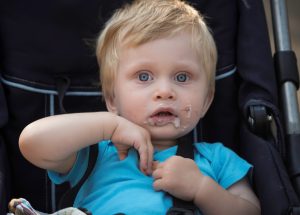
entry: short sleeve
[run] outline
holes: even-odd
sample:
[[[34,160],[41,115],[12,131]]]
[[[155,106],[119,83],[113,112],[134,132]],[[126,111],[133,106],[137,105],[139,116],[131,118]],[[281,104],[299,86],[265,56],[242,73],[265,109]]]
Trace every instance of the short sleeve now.
[[[78,183],[79,181],[83,176],[86,170],[88,163],[89,153],[89,149],[88,147],[81,150],[77,153],[77,157],[75,162],[71,170],[66,174],[62,174],[52,171],[48,171],[48,175],[52,182],[56,184],[60,184],[64,182],[70,182],[70,183],[72,187]]]
[[[246,176],[249,171],[252,167],[253,166],[240,157],[234,152],[228,148],[219,143],[215,145],[215,149],[213,154],[212,165],[213,168],[217,177],[218,182],[222,187],[226,189]]]
[[[88,165],[89,157],[89,147],[86,147],[78,152],[77,155],[76,160],[72,168],[69,172],[70,173],[64,174],[65,175],[52,171],[48,171],[48,175],[52,182],[56,184],[60,184],[65,182],[69,182],[73,188],[80,180],[83,176],[86,171]],[[108,145],[112,144],[110,140],[104,140],[98,143],[99,154],[98,152],[98,157],[103,157],[103,156],[106,151],[108,147]]]

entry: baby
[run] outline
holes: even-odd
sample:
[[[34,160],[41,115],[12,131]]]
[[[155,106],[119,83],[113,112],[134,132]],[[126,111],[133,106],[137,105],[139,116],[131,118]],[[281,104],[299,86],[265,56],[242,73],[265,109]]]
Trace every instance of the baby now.
[[[216,61],[216,48],[212,37],[199,12],[185,2],[178,0],[139,0],[116,11],[99,36],[96,52],[101,70],[101,80],[104,98],[109,112],[80,113],[60,115],[46,118],[33,122],[24,129],[20,137],[20,149],[25,158],[39,167],[49,170],[48,174],[52,181],[59,184],[68,181],[73,187],[80,180],[86,170],[89,156],[88,146],[97,143],[99,150],[99,154],[93,171],[81,188],[75,199],[74,206],[86,208],[94,214],[165,214],[172,205],[172,196],[187,201],[192,201],[198,209],[197,213],[208,215],[260,214],[259,202],[247,181],[247,173],[252,166],[219,143],[206,143],[202,142],[194,144],[194,160],[175,155],[179,138],[190,132],[207,111],[213,99]]]

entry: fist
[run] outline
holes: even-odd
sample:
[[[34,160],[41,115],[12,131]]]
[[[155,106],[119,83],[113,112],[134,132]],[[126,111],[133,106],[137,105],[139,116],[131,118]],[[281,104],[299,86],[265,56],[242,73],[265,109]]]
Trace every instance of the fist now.
[[[169,193],[174,196],[180,199],[187,201],[193,201],[200,185],[203,175],[200,171],[194,160],[186,158],[179,156],[173,156],[162,163],[154,162],[153,167],[153,175],[154,181],[153,186],[156,191],[162,190]]]

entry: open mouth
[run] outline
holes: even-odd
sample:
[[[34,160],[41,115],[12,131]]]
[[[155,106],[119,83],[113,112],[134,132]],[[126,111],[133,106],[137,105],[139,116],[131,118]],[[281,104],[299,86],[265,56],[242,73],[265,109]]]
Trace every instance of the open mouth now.
[[[171,111],[165,110],[161,110],[163,111],[158,111],[154,113],[154,114],[150,116],[149,120],[148,120],[150,125],[155,126],[164,126],[171,123],[172,124],[177,128],[180,126],[180,120],[177,115],[176,115]]]
[[[177,117],[178,116],[174,114],[172,110],[159,110],[155,112],[149,117],[153,119],[161,120],[166,119],[164,120],[175,118],[173,117]]]
[[[159,117],[163,117],[174,116],[171,112],[165,111],[160,112],[157,113],[153,116],[151,117],[155,117],[155,116]]]

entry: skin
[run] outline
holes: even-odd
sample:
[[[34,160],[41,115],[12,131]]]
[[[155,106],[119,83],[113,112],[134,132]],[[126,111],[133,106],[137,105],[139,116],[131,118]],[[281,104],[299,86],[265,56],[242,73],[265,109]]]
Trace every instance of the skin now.
[[[109,110],[129,120],[146,129],[150,133],[153,146],[158,149],[164,149],[176,145],[176,139],[190,131],[195,127],[199,120],[206,112],[212,100],[212,95],[208,95],[208,86],[205,73],[202,71],[198,56],[193,49],[190,48],[190,38],[188,34],[180,34],[171,38],[164,38],[149,42],[137,47],[131,47],[121,48],[119,64],[115,84],[114,99],[106,101]],[[157,112],[169,110],[180,119],[180,127],[176,128],[172,120],[170,122],[162,117],[161,118],[163,126],[154,126],[150,123],[152,115]],[[140,81],[141,75],[147,81]],[[179,82],[179,77],[187,80]],[[185,110],[190,107],[189,113]]]
[[[176,139],[184,135],[193,129],[201,117],[203,117],[211,103],[213,97],[211,92],[208,88],[207,77],[202,68],[197,54],[191,47],[189,34],[183,32],[172,36],[151,41],[136,47],[121,47],[119,61],[115,83],[114,97],[106,101],[109,112],[83,113],[53,116],[39,120],[27,126],[22,132],[19,142],[21,151],[26,158],[34,164],[42,168],[53,170],[63,174],[68,172],[74,163],[77,151],[93,143],[106,139],[111,139],[119,153],[120,159],[125,159],[129,148],[134,147],[140,153],[140,169],[147,174],[152,174],[154,181],[153,186],[155,190],[162,190],[182,199],[192,201],[207,215],[220,214],[244,214],[260,214],[260,205],[245,177],[226,190],[221,187],[210,178],[202,174],[193,160],[174,155],[163,163],[153,162],[153,147],[157,149],[162,150],[176,145]]]

